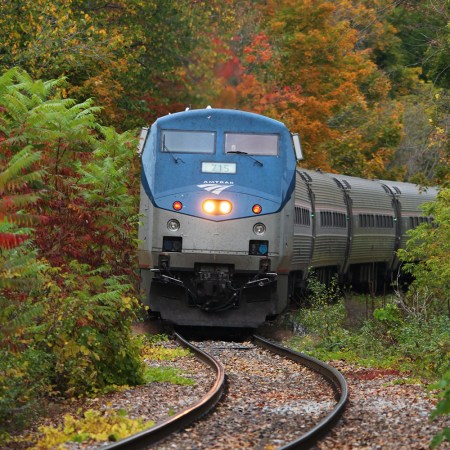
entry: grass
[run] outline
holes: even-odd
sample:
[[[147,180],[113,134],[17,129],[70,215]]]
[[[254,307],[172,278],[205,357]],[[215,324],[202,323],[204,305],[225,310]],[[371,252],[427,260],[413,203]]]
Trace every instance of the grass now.
[[[173,367],[167,367],[159,366],[157,367],[150,367],[146,368],[145,373],[145,377],[148,382],[167,382],[171,384],[182,385],[194,385],[195,381],[185,376],[182,371]]]

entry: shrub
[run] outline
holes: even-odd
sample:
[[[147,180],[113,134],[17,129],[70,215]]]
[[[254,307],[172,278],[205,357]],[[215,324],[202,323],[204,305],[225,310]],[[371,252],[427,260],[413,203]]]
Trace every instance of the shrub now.
[[[70,266],[71,272],[62,272],[57,269],[49,269],[47,273],[47,292],[46,299],[42,304],[45,314],[41,339],[42,345],[50,347],[55,359],[55,384],[60,391],[72,395],[80,395],[106,389],[112,385],[136,385],[143,382],[143,363],[140,357],[140,341],[132,336],[131,328],[139,302],[129,294],[134,290],[122,277],[116,276],[104,277],[107,269],[93,270],[88,266],[73,261]]]
[[[339,297],[337,287],[337,280],[333,279],[329,288],[319,281],[314,273],[311,273],[308,278],[308,294],[307,301],[310,306],[300,309],[298,314],[297,319],[303,329],[307,332],[317,335],[326,342],[330,343],[343,328],[345,317],[345,308],[342,298]]]

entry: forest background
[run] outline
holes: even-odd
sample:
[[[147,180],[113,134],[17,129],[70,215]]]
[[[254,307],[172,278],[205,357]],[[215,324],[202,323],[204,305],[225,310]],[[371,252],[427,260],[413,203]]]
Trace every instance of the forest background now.
[[[51,395],[77,395],[109,389],[112,385],[139,384],[144,376],[139,357],[139,346],[129,330],[138,306],[136,242],[140,161],[136,149],[139,128],[170,112],[207,106],[243,109],[276,118],[301,135],[305,159],[302,166],[364,177],[404,180],[426,185],[441,185],[443,194],[433,212],[442,222],[439,242],[433,236],[421,255],[414,254],[409,258],[438,259],[437,271],[443,282],[433,295],[442,301],[448,297],[449,262],[444,258],[448,243],[450,156],[447,136],[449,123],[449,12],[447,0],[181,0],[173,1],[151,0],[6,0],[0,3],[0,286],[0,429],[4,430],[36,408],[41,397]]]

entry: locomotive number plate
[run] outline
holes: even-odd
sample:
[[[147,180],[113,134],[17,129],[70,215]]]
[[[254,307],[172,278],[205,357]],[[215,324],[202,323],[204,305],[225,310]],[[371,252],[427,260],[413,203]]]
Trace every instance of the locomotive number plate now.
[[[202,162],[202,173],[210,173],[231,174],[235,174],[236,172],[236,163],[229,163],[209,162]]]

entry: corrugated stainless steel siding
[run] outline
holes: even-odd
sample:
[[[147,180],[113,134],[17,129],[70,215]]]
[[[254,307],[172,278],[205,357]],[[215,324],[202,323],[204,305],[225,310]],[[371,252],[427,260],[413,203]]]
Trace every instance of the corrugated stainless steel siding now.
[[[393,181],[384,181],[383,179],[382,183],[390,187],[396,193],[395,187],[401,192],[397,193],[397,197],[400,201],[402,213],[404,215],[408,213],[422,212],[421,205],[434,199],[437,194],[437,189],[432,187],[422,191],[418,186],[413,184]]]
[[[352,187],[348,191],[352,201],[352,206],[355,214],[356,210],[389,211],[393,214],[392,199],[392,195],[386,192],[381,184],[377,181],[361,179],[361,178],[339,175],[329,174],[330,177],[334,177],[340,181],[345,181]]]
[[[295,200],[296,204],[298,203],[303,204],[310,203],[310,200],[307,187],[305,182],[298,172],[296,174],[296,179]]]
[[[297,265],[302,266],[295,268],[295,270],[306,269],[310,264],[310,259],[311,247],[313,240],[310,233],[310,231],[308,236],[306,233],[307,229],[303,234],[294,234],[293,245],[293,250],[292,265]],[[301,228],[306,228],[305,226]]]
[[[321,205],[329,207],[341,207],[345,209],[345,204],[343,192],[332,178],[326,174],[319,172],[301,169],[301,172],[305,172],[312,180],[311,185],[314,195],[314,200],[317,206]]]
[[[343,264],[347,241],[346,235],[322,235],[316,237],[313,260],[311,265],[315,267],[326,266],[340,266]]]
[[[353,236],[351,252],[350,253],[350,264],[369,262],[380,262],[384,261],[389,262],[392,260],[395,240],[394,232],[392,229],[392,234],[366,234]]]

